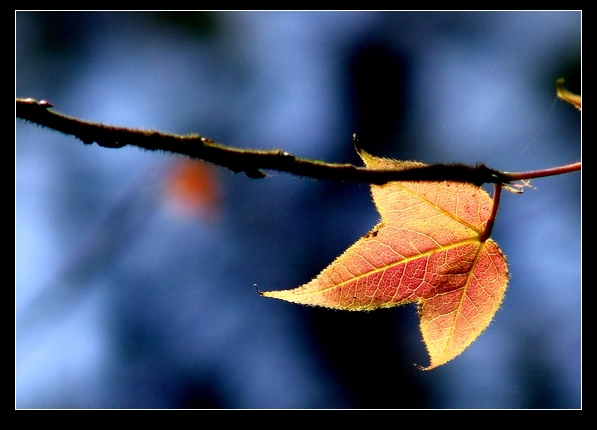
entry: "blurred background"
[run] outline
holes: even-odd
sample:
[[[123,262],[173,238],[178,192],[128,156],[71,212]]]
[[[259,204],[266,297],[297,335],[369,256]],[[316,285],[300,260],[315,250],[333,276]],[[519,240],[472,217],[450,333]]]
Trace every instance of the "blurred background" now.
[[[485,333],[457,359],[426,373],[412,364],[428,365],[414,305],[365,313],[352,313],[305,307],[258,296],[252,284],[263,290],[294,288],[308,281],[379,221],[366,186],[308,180],[274,172],[259,180],[182,157],[130,148],[105,149],[24,122],[16,121],[16,408],[577,408],[581,407],[580,173],[535,180],[523,195],[504,193],[493,235],[510,261],[511,280],[504,304]],[[518,171],[558,166],[580,160],[581,116],[574,108],[555,99],[555,79],[565,77],[567,88],[580,94],[581,56],[581,12],[406,13],[374,12],[98,13],[16,12],[16,96],[48,100],[62,113],[102,123],[185,134],[195,132],[228,145],[250,148],[279,148],[304,157],[359,164],[350,139],[356,131],[364,148],[376,155],[434,163],[484,163],[499,170]]]

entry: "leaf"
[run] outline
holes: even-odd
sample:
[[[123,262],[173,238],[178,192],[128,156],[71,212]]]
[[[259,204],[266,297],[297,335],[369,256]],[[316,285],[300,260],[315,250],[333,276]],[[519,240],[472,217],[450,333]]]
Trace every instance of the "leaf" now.
[[[508,271],[506,259],[496,243],[488,238],[495,213],[492,198],[481,188],[472,184],[451,182],[404,181],[371,186],[371,190],[374,202],[381,216],[381,222],[348,249],[309,283],[295,289],[259,293],[265,296],[302,304],[346,310],[371,310],[413,303],[417,303],[422,335],[432,363],[425,369],[431,369],[447,362],[463,352],[487,327],[503,300],[508,281]],[[416,162],[404,162],[375,157],[361,151],[361,156],[368,168],[401,169],[424,165]]]
[[[564,85],[564,79],[561,78],[556,81],[556,85],[557,95],[560,99],[574,106],[577,110],[581,111],[581,96],[573,93],[564,88],[563,83]]]

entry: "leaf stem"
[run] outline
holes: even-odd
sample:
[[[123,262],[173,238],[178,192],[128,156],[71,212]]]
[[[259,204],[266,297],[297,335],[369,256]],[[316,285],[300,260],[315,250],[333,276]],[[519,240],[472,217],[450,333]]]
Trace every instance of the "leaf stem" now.
[[[494,184],[494,190],[492,210],[484,231],[480,234],[479,241],[484,242],[490,237],[496,218],[501,196],[502,185],[498,184]]]

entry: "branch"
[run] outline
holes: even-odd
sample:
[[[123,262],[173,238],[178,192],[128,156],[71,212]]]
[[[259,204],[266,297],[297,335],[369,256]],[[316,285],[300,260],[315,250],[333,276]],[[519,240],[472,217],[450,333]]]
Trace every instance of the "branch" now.
[[[504,175],[508,177],[511,181],[522,180],[526,180],[536,178],[558,175],[571,172],[581,170],[581,161],[573,163],[567,165],[554,167],[552,168],[514,173],[504,172]]]
[[[310,178],[366,184],[382,184],[393,181],[447,181],[465,182],[481,185],[485,183],[508,184],[514,180],[527,179],[516,173],[506,173],[491,169],[482,164],[475,166],[468,166],[460,164],[440,164],[397,170],[373,169],[346,164],[329,163],[297,157],[283,150],[260,150],[240,149],[219,144],[212,140],[196,134],[188,135],[180,135],[165,133],[158,131],[109,126],[68,116],[51,110],[53,105],[44,100],[38,101],[30,98],[24,99],[16,98],[16,117],[75,137],[87,144],[97,143],[101,147],[118,148],[130,145],[149,150],[155,150],[181,154],[225,167],[235,172],[243,172],[251,178],[262,178],[266,176],[262,170],[274,170]],[[577,167],[572,170],[580,170],[580,161]]]

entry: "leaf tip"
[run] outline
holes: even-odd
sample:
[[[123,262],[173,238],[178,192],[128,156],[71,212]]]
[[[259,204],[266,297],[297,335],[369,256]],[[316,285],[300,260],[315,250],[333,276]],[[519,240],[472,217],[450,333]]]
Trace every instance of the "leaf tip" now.
[[[262,297],[277,299],[287,301],[293,303],[306,304],[310,304],[299,300],[295,299],[296,289],[284,290],[261,291],[255,283],[254,287],[257,293]]]
[[[564,78],[559,78],[556,82],[556,91],[557,97],[566,102],[574,106],[577,110],[581,111],[581,96],[573,93],[564,88]]]
[[[257,284],[254,284],[253,286],[255,290],[259,295],[263,297],[265,294],[265,293],[260,291]]]
[[[438,366],[434,365],[430,365],[426,367],[419,365],[415,363],[412,364],[419,370],[422,371],[428,371],[433,369]]]

